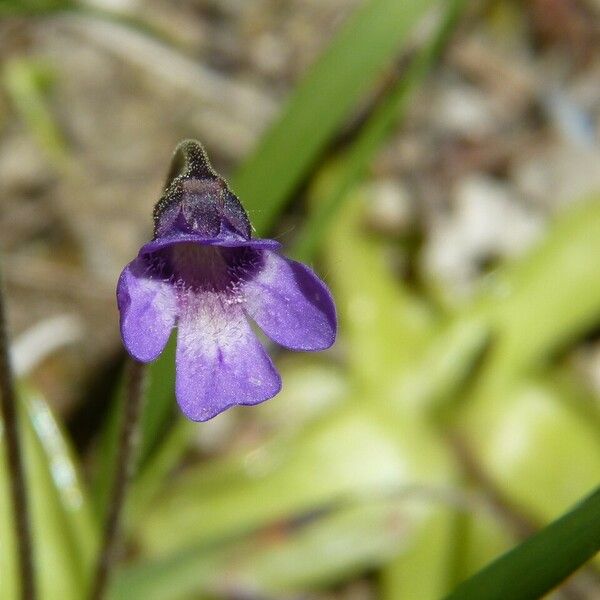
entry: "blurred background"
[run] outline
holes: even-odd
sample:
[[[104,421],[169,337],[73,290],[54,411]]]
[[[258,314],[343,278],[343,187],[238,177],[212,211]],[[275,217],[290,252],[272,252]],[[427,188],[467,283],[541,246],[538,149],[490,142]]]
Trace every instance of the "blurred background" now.
[[[197,137],[245,205],[259,234],[278,238],[292,255],[310,263],[331,286],[340,313],[339,341],[329,352],[312,356],[272,349],[285,385],[280,396],[255,409],[236,408],[203,425],[183,422],[173,399],[172,348],[152,369],[138,472],[127,507],[127,545],[111,588],[111,597],[155,599],[434,599],[559,515],[596,486],[600,478],[600,7],[598,0],[180,0],[0,1],[0,240],[15,364],[23,384],[33,516],[43,598],[79,599],[94,560],[114,459],[112,452],[120,413],[118,389],[125,355],[120,342],[114,291],[119,272],[151,235],[153,203],[159,198],[176,142]],[[16,597],[15,560],[5,482],[0,481],[0,598]],[[599,565],[592,562],[553,594],[556,599],[600,598]]]

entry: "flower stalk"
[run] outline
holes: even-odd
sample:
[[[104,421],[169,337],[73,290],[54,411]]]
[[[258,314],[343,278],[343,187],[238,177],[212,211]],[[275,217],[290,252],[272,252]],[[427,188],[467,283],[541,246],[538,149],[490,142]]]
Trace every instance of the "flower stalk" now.
[[[0,403],[2,418],[2,430],[5,442],[10,493],[12,502],[16,536],[20,581],[21,599],[26,600],[35,600],[36,596],[32,539],[30,519],[22,445],[19,436],[19,415],[15,385],[14,375],[11,363],[7,325],[4,288],[0,273]]]
[[[99,553],[98,560],[90,595],[90,600],[100,600],[104,597],[109,581],[111,569],[114,564],[120,545],[120,536],[123,510],[128,487],[135,468],[140,429],[140,419],[144,397],[145,365],[135,360],[129,360],[127,372],[127,386],[121,427],[118,444],[115,476],[104,529],[102,545]]]

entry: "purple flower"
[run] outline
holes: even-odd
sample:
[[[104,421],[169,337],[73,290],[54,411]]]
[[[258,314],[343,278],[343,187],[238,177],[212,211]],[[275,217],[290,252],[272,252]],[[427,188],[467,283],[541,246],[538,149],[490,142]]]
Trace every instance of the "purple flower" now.
[[[257,404],[277,394],[281,387],[281,379],[270,358],[252,330],[249,320],[254,321],[270,339],[290,349],[310,351],[323,350],[333,345],[336,333],[336,314],[332,297],[324,283],[307,266],[282,257],[278,241],[252,238],[249,220],[238,199],[211,167],[201,144],[191,140],[180,143],[176,152],[167,187],[154,212],[154,239],[140,249],[138,257],[126,266],[119,279],[117,293],[122,340],[131,356],[141,362],[152,362],[162,353],[174,326],[178,328],[176,356],[176,397],[183,413],[192,420],[205,421],[232,406]]]

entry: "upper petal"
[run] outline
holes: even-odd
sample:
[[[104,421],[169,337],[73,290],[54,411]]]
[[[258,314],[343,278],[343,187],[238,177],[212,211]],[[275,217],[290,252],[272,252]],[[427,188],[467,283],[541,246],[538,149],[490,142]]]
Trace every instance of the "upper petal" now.
[[[130,355],[142,362],[150,362],[158,357],[166,345],[175,322],[177,306],[175,292],[169,284],[150,275],[146,263],[138,257],[126,266],[119,279],[117,290],[117,301],[120,314],[120,325],[123,342]]]
[[[251,233],[251,227],[246,213],[239,200],[229,188],[225,180],[215,172],[202,145],[194,140],[184,140],[177,147],[173,158],[164,193],[154,209],[155,235],[160,237],[170,233],[196,233],[205,236],[218,236],[222,233],[231,233],[249,240]]]
[[[218,294],[204,292],[199,294],[190,293],[184,304],[179,321],[176,357],[176,397],[183,413],[193,421],[205,421],[234,405],[252,405],[263,401],[277,394],[281,387],[281,379],[267,354],[250,327],[245,316],[236,303],[228,303]]]
[[[140,250],[139,256],[149,255],[160,250],[180,244],[185,243],[194,243],[206,246],[217,246],[229,248],[237,248],[246,247],[258,250],[277,250],[281,247],[280,243],[274,240],[266,239],[245,239],[233,236],[215,237],[208,237],[197,234],[178,234],[174,235],[158,237],[150,242],[146,243]]]
[[[274,252],[264,251],[264,266],[255,277],[244,285],[245,307],[247,314],[253,318],[267,336],[279,344],[295,350],[322,350],[331,346],[335,340],[337,326],[335,306],[331,295],[325,284],[305,265],[285,258]]]

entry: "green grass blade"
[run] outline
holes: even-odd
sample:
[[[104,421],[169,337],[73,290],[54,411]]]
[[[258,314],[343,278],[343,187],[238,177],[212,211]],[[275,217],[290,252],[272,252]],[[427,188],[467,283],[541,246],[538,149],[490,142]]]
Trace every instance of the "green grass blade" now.
[[[168,487],[142,515],[135,532],[135,544],[146,557],[157,557],[197,544],[212,544],[292,516],[304,514],[342,499],[380,493],[417,483],[427,485],[446,484],[452,474],[452,467],[442,447],[425,424],[406,419],[389,420],[389,414],[377,415],[370,407],[358,406],[358,398],[356,405],[351,401],[292,437],[280,435],[270,443],[263,444],[246,452],[235,461],[226,458],[220,469],[215,463],[188,468],[173,479]]]
[[[26,401],[28,419],[39,443],[40,450],[42,450],[56,490],[57,497],[64,511],[69,531],[73,538],[77,549],[77,557],[86,572],[92,569],[99,539],[99,530],[89,498],[88,490],[83,481],[78,461],[65,432],[62,430],[60,421],[56,418],[43,396],[35,390],[22,386],[20,394]]]
[[[405,548],[395,556],[393,560],[386,564],[381,572],[378,599],[383,600],[409,600],[417,598],[421,600],[438,600],[447,589],[445,585],[448,558],[451,540],[454,513],[451,507],[441,506],[420,524],[418,530]]]
[[[329,273],[328,282],[336,299],[340,323],[340,330],[348,341],[348,364],[353,380],[371,391],[386,389],[390,374],[400,371],[423,347],[431,334],[435,321],[428,306],[404,286],[398,284],[388,266],[385,244],[372,236],[365,235],[361,228],[363,207],[369,199],[361,190],[356,190],[345,203],[328,237],[325,249],[325,258]]]
[[[342,160],[340,169],[328,195],[319,203],[306,222],[291,252],[300,260],[306,261],[312,258],[319,243],[340,206],[353,186],[360,180],[371,160],[385,138],[402,118],[413,94],[437,62],[466,0],[453,0],[449,4],[438,30],[413,59],[405,73],[362,128],[357,138]]]
[[[508,598],[512,600],[530,600],[541,597],[548,592],[600,551],[600,487],[595,492],[581,502],[569,512],[549,525],[541,531],[501,557],[463,583],[452,593],[448,596],[446,600],[504,600]]]
[[[138,459],[139,468],[143,470],[152,453],[166,431],[168,423],[175,413],[174,389],[173,385],[175,352],[174,335],[170,341],[160,358],[148,366],[146,394],[142,416],[140,445]],[[93,483],[93,496],[97,513],[101,516],[105,514],[115,469],[117,441],[121,422],[124,386],[120,385],[113,409],[108,416],[108,421],[101,434]]]
[[[382,564],[401,547],[406,536],[405,522],[414,519],[414,511],[399,500],[375,500],[347,507],[295,527],[281,524],[281,533],[276,536],[260,533],[213,547],[190,548],[161,558],[125,568],[116,578],[110,595],[111,599],[173,600],[188,597],[201,597],[217,589],[225,596],[233,595],[236,590],[252,590],[257,597],[286,597],[292,593],[334,584],[353,574],[366,571]]]
[[[479,307],[473,306],[470,312],[483,314],[493,327],[497,341],[486,363],[477,392],[479,396],[490,396],[524,372],[544,362],[551,355],[598,325],[600,317],[600,279],[598,275],[598,257],[600,253],[600,195],[596,194],[562,213],[552,225],[544,239],[523,258],[505,266],[487,279]]]
[[[78,468],[57,423],[42,397],[26,388],[20,388],[19,395],[21,417],[20,421],[32,521],[34,554],[37,566],[36,575],[41,597],[51,599],[78,600],[91,570],[98,536],[98,531],[87,500],[87,494],[78,476]],[[14,540],[12,529],[12,507],[6,496],[8,474],[4,465],[5,451],[0,424],[0,598],[18,598],[18,582],[16,578]]]
[[[54,117],[48,106],[44,93],[44,87],[50,74],[43,66],[30,60],[17,58],[7,61],[3,68],[1,81],[10,98],[15,109],[29,128],[41,148],[56,167],[64,168],[68,160],[68,153],[66,143]]]
[[[41,15],[73,8],[78,4],[73,0],[3,0],[0,4],[0,17]]]
[[[255,152],[238,171],[232,181],[232,186],[243,202],[259,232],[268,230],[285,202],[357,104],[359,100],[394,57],[402,41],[435,0],[367,0],[340,31],[320,59],[293,93],[281,117],[264,137]]]

